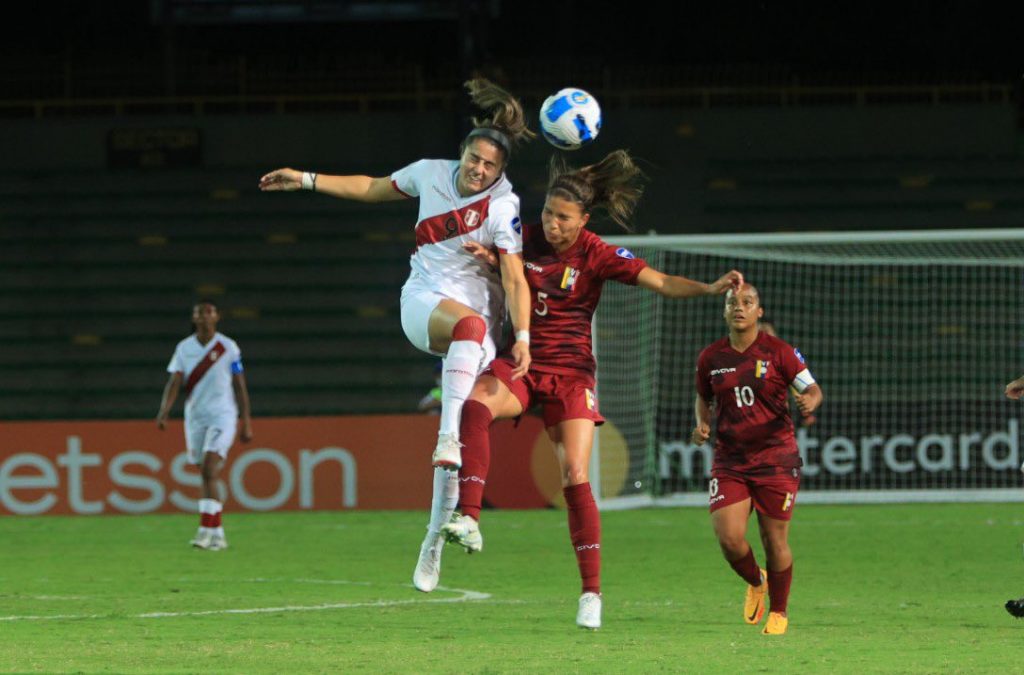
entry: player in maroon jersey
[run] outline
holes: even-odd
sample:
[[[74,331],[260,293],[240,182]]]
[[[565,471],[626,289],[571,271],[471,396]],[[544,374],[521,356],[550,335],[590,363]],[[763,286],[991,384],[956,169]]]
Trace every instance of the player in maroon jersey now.
[[[757,289],[749,283],[727,294],[724,315],[730,334],[703,349],[697,361],[695,413],[696,423],[690,442],[700,445],[710,438],[712,406],[717,414],[716,439],[710,486],[710,506],[713,527],[726,560],[748,584],[743,618],[750,624],[758,624],[764,614],[764,595],[767,590],[771,608],[764,634],[784,634],[788,624],[787,605],[792,573],[792,554],[788,544],[788,530],[802,465],[789,412],[788,389],[793,388],[798,409],[806,418],[822,403],[822,393],[805,364],[801,352],[758,328],[763,311]],[[757,509],[759,526],[767,560],[767,571],[760,568],[746,539],[749,514]]]
[[[310,190],[356,201],[377,202],[417,198],[419,202],[415,250],[410,259],[411,272],[401,295],[401,325],[411,344],[422,351],[443,357],[443,365],[438,436],[432,460],[434,470],[431,514],[412,579],[416,589],[429,593],[437,586],[444,543],[439,528],[450,520],[458,495],[457,469],[461,463],[459,425],[462,406],[483,367],[494,357],[507,305],[515,332],[516,375],[526,374],[530,360],[529,341],[530,294],[522,269],[519,199],[504,172],[516,144],[536,136],[527,126],[521,104],[509,93],[481,77],[465,83],[474,103],[489,114],[486,119],[472,119],[474,126],[462,143],[459,160],[423,159],[384,177],[325,175],[285,168],[263,175],[258,186],[265,191]],[[500,275],[465,252],[462,245],[470,240],[498,248]]]
[[[603,424],[594,390],[596,365],[592,350],[591,325],[604,283],[609,280],[644,287],[667,297],[684,298],[721,293],[742,282],[742,274],[733,270],[710,285],[677,276],[670,276],[653,269],[627,249],[609,245],[585,228],[594,210],[603,208],[619,224],[625,226],[642,192],[642,174],[625,151],[614,151],[597,164],[573,171],[553,163],[541,224],[523,228],[525,271],[533,296],[531,324],[531,365],[528,375],[516,381],[513,376],[513,363],[507,355],[498,358],[482,373],[463,409],[461,439],[465,445],[460,480],[460,515],[443,528],[448,538],[472,552],[483,548],[478,523],[490,453],[488,429],[494,419],[517,417],[534,405],[542,406],[544,424],[558,454],[571,538],[583,582],[576,624],[598,629],[601,619],[600,572],[600,520],[589,482],[589,461],[596,425]]]

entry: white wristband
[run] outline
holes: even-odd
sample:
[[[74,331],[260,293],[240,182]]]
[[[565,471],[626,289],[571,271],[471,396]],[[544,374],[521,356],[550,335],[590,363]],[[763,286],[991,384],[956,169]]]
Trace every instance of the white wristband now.
[[[316,191],[316,187],[317,173],[302,172],[301,185],[302,189],[307,190]]]
[[[525,342],[528,346],[530,343],[530,334],[529,330],[520,330],[515,333],[515,338],[517,342]]]

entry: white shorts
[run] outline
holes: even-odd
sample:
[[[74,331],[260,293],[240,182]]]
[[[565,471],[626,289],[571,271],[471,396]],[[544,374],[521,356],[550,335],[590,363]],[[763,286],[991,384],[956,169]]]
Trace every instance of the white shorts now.
[[[209,420],[195,421],[186,419],[185,424],[186,445],[190,462],[197,464],[202,464],[204,452],[213,452],[225,459],[236,435],[238,422],[237,416],[233,417],[226,416]]]
[[[403,288],[401,298],[401,321],[404,333],[411,344],[421,351],[438,356],[445,356],[445,353],[431,350],[428,327],[431,314],[441,301],[450,298],[410,281]],[[484,356],[483,365],[489,364],[496,356],[496,342],[500,335],[501,327],[500,322],[494,322],[491,317],[481,316],[489,327],[483,342]]]

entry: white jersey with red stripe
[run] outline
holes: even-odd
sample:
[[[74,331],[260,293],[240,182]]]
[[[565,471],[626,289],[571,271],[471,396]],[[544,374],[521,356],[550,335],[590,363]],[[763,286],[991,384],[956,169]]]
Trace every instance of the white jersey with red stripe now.
[[[224,417],[237,419],[238,411],[232,384],[232,374],[242,372],[241,353],[236,342],[217,331],[210,341],[203,345],[194,334],[178,343],[167,368],[168,373],[182,372],[183,388],[187,388],[192,376],[202,374],[188,395],[185,405],[186,422],[200,420],[207,421]]]
[[[503,253],[518,254],[522,252],[521,224],[519,218],[519,200],[506,176],[502,174],[488,190],[463,198],[456,187],[459,162],[455,160],[437,160],[423,159],[395,172],[391,176],[393,187],[407,197],[419,199],[419,211],[416,229],[416,249],[410,260],[412,272],[408,283],[427,288],[461,303],[488,317],[496,319],[503,316],[504,294],[498,271],[478,260],[462,248],[464,242],[475,241],[488,248],[496,248]]]

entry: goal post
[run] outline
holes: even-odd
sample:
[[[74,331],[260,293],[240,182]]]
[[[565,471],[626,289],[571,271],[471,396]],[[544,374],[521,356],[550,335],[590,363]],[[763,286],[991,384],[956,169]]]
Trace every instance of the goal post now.
[[[802,459],[800,502],[985,501],[1024,501],[1020,471],[1021,403],[1005,398],[1004,385],[1024,372],[1024,229],[1006,230],[807,233],[789,234],[606,237],[608,244],[627,248],[659,271],[708,282],[736,267],[759,289],[765,313],[781,339],[800,349],[826,397],[813,425],[805,425],[792,407]],[[712,445],[694,446],[687,441],[693,424],[695,358],[704,347],[726,334],[722,297],[670,300],[641,289],[608,282],[595,318],[594,336],[598,362],[598,400],[608,423],[600,429],[594,451],[601,508],[662,504],[705,504]]]

